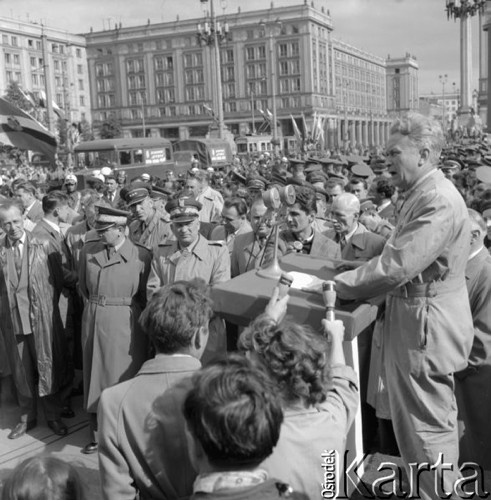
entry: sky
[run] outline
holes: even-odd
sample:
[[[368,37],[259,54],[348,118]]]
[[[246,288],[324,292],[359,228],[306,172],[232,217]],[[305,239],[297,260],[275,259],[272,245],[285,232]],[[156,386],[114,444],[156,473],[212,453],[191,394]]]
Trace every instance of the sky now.
[[[419,66],[419,90],[421,94],[442,92],[439,75],[448,75],[445,92],[452,91],[454,81],[460,89],[459,64],[459,21],[448,20],[445,11],[445,0],[314,0],[315,7],[329,9],[333,23],[335,37],[384,58],[388,55],[399,57],[409,53],[416,56]],[[182,19],[199,17],[203,15],[200,0],[0,0],[0,16],[10,18],[34,21],[76,33],[86,33],[92,26],[95,32],[120,22],[126,27],[146,24],[149,18],[152,22],[175,21],[177,16]],[[271,0],[214,0],[217,13],[234,14],[240,5],[242,11],[269,8]],[[473,43],[473,88],[477,88],[479,73],[478,21],[476,16],[472,21]],[[304,0],[272,0],[275,7],[301,4]]]

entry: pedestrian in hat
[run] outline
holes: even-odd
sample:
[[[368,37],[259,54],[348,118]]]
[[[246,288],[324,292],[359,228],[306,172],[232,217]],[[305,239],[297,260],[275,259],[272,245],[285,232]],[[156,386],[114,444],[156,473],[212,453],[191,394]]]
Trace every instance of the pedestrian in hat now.
[[[79,286],[86,303],[82,323],[83,366],[84,370],[84,406],[90,417],[91,442],[84,447],[83,452],[88,454],[97,452],[97,413],[99,398],[105,388],[133,377],[137,373],[147,356],[147,342],[138,324],[138,318],[146,303],[145,287],[150,266],[151,254],[144,246],[134,244],[125,234],[128,213],[114,208],[100,206],[96,217],[95,228],[100,236],[100,240],[85,245],[80,256]]]
[[[148,183],[134,183],[127,188],[122,190],[122,195],[134,218],[129,227],[129,237],[134,243],[138,243],[151,249],[160,243],[172,237],[172,234],[169,223],[164,219],[162,212],[157,210],[151,196],[153,189]]]
[[[202,204],[189,196],[181,196],[168,202],[165,207],[170,216],[171,226],[175,239],[162,242],[155,248],[147,288],[147,293],[149,297],[162,286],[182,280],[187,281],[198,278],[204,280],[206,284],[211,286],[230,280],[230,257],[227,247],[220,241],[210,241],[200,234],[200,228],[199,213],[202,208]],[[225,350],[225,332],[222,320],[215,318],[210,325],[210,340],[203,359],[208,361],[213,354]]]

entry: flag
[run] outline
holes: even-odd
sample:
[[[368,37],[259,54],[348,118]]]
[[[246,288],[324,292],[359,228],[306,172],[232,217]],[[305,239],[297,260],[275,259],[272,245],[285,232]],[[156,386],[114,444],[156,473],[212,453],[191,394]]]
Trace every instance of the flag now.
[[[7,146],[11,146],[16,147],[22,150],[28,150],[41,153],[47,156],[48,158],[53,159],[57,148],[57,142],[55,136],[48,131],[44,126],[25,112],[5,99],[0,97],[0,144]]]
[[[303,113],[301,114],[302,118],[302,122],[304,131],[304,136],[306,140],[310,134],[310,131],[307,125],[305,117]]]
[[[317,138],[317,134],[318,130],[317,125],[318,119],[317,112],[314,112],[312,126],[312,141],[315,142]]]
[[[59,117],[61,119],[65,119],[65,115],[64,113],[55,101],[52,100],[52,104],[53,110]],[[39,105],[42,107],[47,108],[47,98],[46,94],[42,89],[40,92]]]
[[[293,115],[290,115],[292,122],[294,133],[298,145],[300,145],[302,142],[302,135],[294,118]]]

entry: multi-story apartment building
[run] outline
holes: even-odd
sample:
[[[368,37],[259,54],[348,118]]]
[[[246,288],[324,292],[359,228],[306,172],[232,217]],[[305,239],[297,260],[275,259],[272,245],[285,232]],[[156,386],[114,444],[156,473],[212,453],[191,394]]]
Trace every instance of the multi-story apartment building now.
[[[44,26],[30,22],[12,19],[0,18],[1,51],[0,60],[0,93],[4,95],[10,83],[16,81],[23,90],[28,91],[39,97],[46,91],[46,79],[48,77],[53,100],[60,109],[64,111],[66,119],[72,122],[77,122],[84,118],[90,121],[91,115],[91,107],[87,61],[84,36],[70,34],[63,30]],[[43,56],[47,53],[48,57]]]
[[[418,86],[418,66],[416,58],[408,53],[404,57],[396,58],[388,57],[386,61],[387,95],[387,112],[397,114],[404,112],[416,111],[419,107]]]
[[[313,1],[301,5],[244,12],[218,16],[216,23],[228,28],[227,35],[220,45],[220,61],[225,125],[236,135],[251,132],[264,112],[272,111],[274,94],[279,125],[283,135],[293,135],[292,115],[301,129],[304,122],[311,126],[315,115],[323,118],[325,142],[329,148],[348,142],[365,146],[384,143],[388,132],[389,119],[386,104],[386,65],[384,60],[333,38],[333,21],[326,7],[316,8]],[[177,139],[205,135],[212,120],[209,107],[217,114],[217,107],[214,47],[200,44],[197,34],[197,24],[210,26],[210,18],[183,20],[132,27],[115,25],[113,29],[86,34],[94,124],[101,123],[111,116],[121,119],[125,136],[139,136],[143,134]]]

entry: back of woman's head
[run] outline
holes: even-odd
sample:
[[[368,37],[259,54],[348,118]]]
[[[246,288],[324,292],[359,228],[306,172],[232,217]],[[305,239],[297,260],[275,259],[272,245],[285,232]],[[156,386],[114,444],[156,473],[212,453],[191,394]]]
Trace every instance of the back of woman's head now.
[[[85,496],[83,490],[81,479],[75,468],[70,464],[53,457],[32,457],[19,464],[5,482],[2,492],[1,500],[84,500]]]
[[[286,405],[299,402],[308,405],[313,405],[325,401],[328,388],[329,369],[327,360],[328,344],[326,338],[320,334],[313,331],[310,327],[287,321],[277,324],[266,316],[261,316],[249,325],[239,338],[239,348],[244,351],[250,352],[252,361],[260,363],[279,387],[282,398]]]

